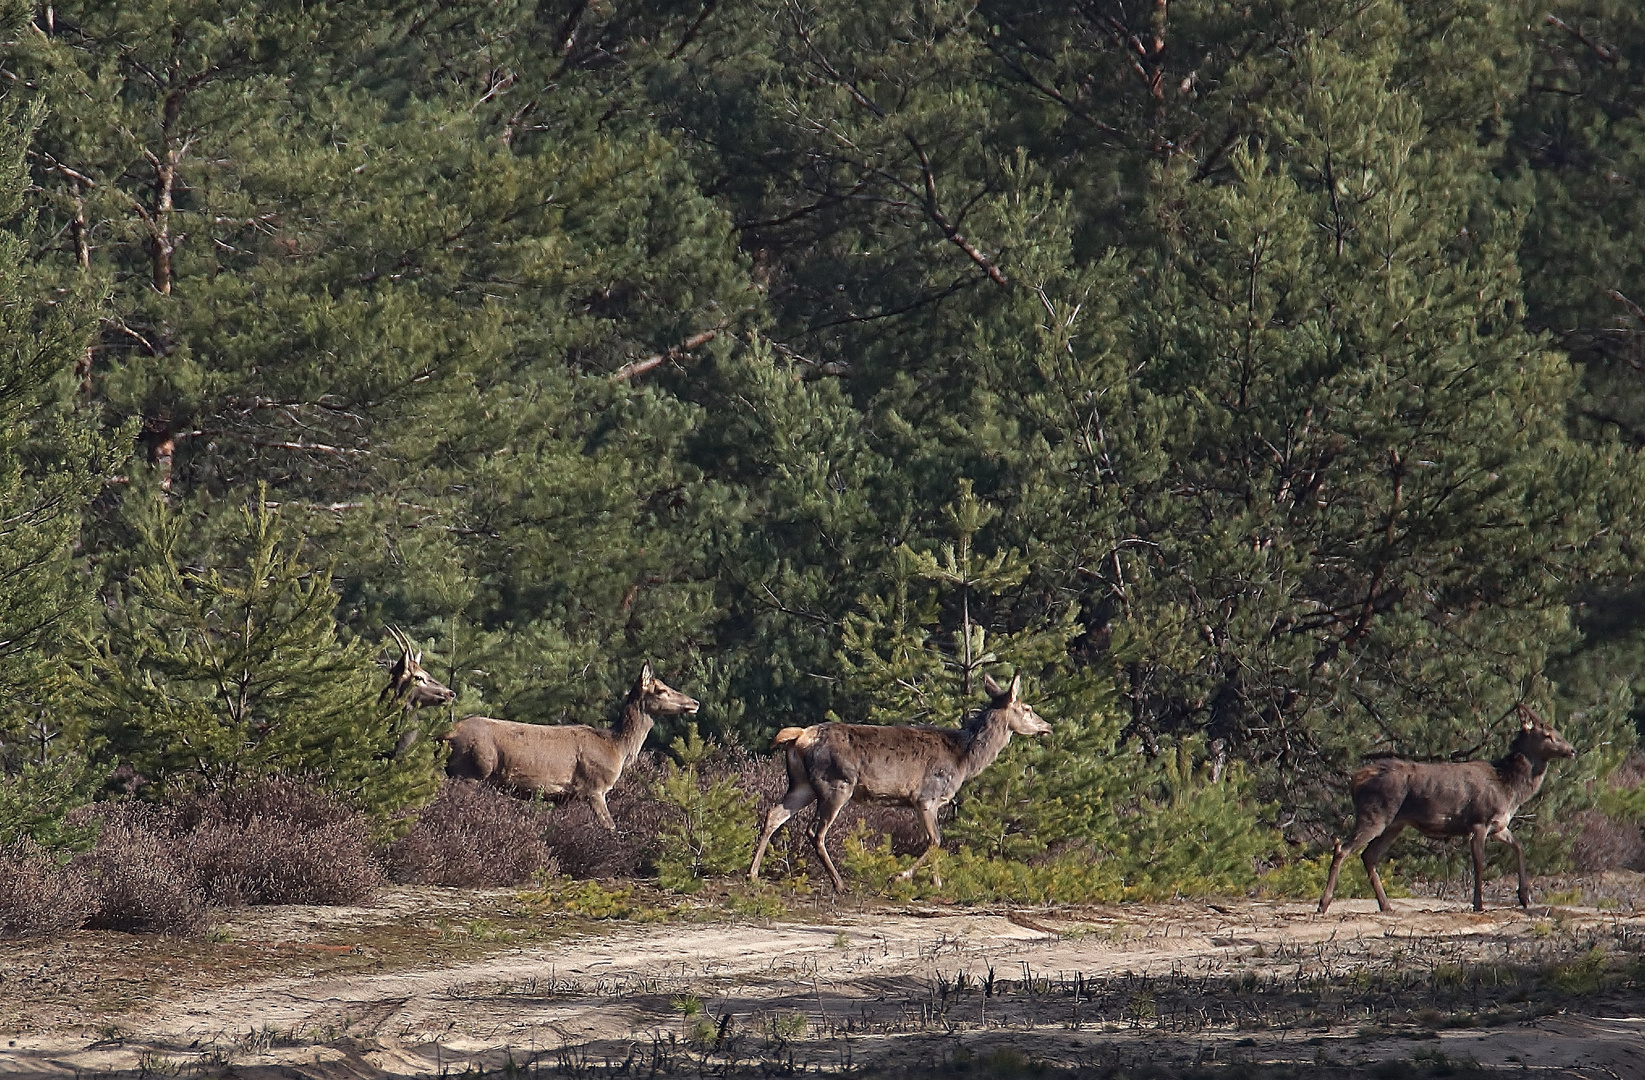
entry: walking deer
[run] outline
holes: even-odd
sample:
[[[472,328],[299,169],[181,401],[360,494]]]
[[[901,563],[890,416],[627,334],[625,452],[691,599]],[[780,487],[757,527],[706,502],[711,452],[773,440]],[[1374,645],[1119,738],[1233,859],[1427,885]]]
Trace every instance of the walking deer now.
[[[1051,726],[1020,700],[1021,676],[1017,675],[1004,691],[988,676],[983,684],[991,702],[959,729],[836,723],[784,728],[774,738],[772,747],[785,749],[789,787],[782,801],[769,811],[748,876],[755,881],[772,835],[795,814],[815,800],[818,805],[810,839],[837,892],[846,888],[826,849],[827,831],[852,798],[913,807],[920,812],[929,843],[914,864],[899,876],[907,880],[941,842],[937,821],[938,810],[952,800],[965,780],[980,773],[1003,751],[1012,734],[1035,735],[1051,732]]]
[[[389,668],[390,681],[380,695],[379,700],[403,699],[403,709],[409,714],[424,705],[444,705],[453,700],[456,694],[448,687],[433,678],[421,665],[421,651],[413,651],[409,640],[403,632],[392,625],[388,631],[401,650],[399,658]],[[408,717],[393,753],[393,759],[400,759],[419,736],[418,722]]]
[[[1473,909],[1481,911],[1485,840],[1489,837],[1509,844],[1517,855],[1519,904],[1528,908],[1530,893],[1522,844],[1509,832],[1508,824],[1516,810],[1538,792],[1551,759],[1575,757],[1576,750],[1557,732],[1526,707],[1520,705],[1521,728],[1505,756],[1493,762],[1478,760],[1455,763],[1419,763],[1396,758],[1379,759],[1361,767],[1352,777],[1351,788],[1355,809],[1355,829],[1346,844],[1338,841],[1318,911],[1321,915],[1328,910],[1342,863],[1350,855],[1363,849],[1362,859],[1381,911],[1391,908],[1375,866],[1402,829],[1408,825],[1433,838],[1469,835],[1474,875]]]
[[[456,724],[445,739],[451,749],[445,770],[449,776],[486,781],[517,794],[568,795],[587,799],[601,825],[616,832],[605,798],[629,763],[637,756],[657,717],[695,714],[700,703],[657,679],[647,661],[625,701],[621,715],[612,729],[604,730],[582,725],[538,725],[471,715]]]

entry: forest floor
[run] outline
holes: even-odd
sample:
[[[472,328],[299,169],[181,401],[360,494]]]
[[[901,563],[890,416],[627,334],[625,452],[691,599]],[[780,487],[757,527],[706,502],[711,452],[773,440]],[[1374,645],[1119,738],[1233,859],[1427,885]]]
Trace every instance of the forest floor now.
[[[766,1075],[809,1072],[897,1076],[1441,1076],[1645,1077],[1645,874],[1609,874],[1576,882],[1538,881],[1539,906],[1519,911],[1501,883],[1478,915],[1455,896],[1397,899],[1390,915],[1364,900],[1341,900],[1323,917],[1305,902],[1242,899],[1069,907],[957,907],[821,897],[776,918],[737,917],[725,903],[670,908],[630,901],[627,921],[588,919],[594,900],[524,902],[519,892],[394,887],[372,908],[278,907],[219,911],[209,934],[183,939],[83,931],[52,939],[0,944],[0,1077],[198,1076],[331,1078],[484,1075]]]

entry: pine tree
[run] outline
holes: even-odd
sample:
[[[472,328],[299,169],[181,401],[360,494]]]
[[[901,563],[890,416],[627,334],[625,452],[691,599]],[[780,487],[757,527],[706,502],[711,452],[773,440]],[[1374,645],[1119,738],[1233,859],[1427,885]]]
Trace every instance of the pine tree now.
[[[76,295],[58,295],[49,303],[39,302],[39,282],[24,256],[34,217],[25,202],[27,176],[24,159],[41,117],[41,101],[20,91],[0,98],[0,523],[0,702],[0,845],[26,835],[49,846],[84,842],[85,832],[65,826],[66,812],[89,798],[98,778],[87,761],[87,731],[66,705],[64,651],[89,617],[90,584],[75,550],[87,505],[119,463],[119,456],[97,430],[101,417],[72,398],[73,377],[83,361],[94,308]],[[8,3],[0,8],[0,40],[13,40],[26,32],[27,6]]]
[[[139,567],[116,597],[103,632],[95,641],[81,684],[86,706],[113,759],[131,768],[159,796],[284,773],[320,783],[386,822],[390,814],[431,797],[437,787],[437,740],[425,736],[396,757],[400,704],[380,699],[381,677],[362,643],[341,644],[332,612],[337,600],[329,571],[305,565],[276,513],[261,500],[242,511],[240,535],[224,538],[211,565],[186,565],[178,555],[187,520],[156,497],[133,524],[141,543]]]
[[[956,725],[977,707],[984,674],[1012,672],[1030,675],[1024,694],[1052,722],[1053,733],[1041,740],[1014,739],[1000,759],[962,788],[949,837],[991,855],[1020,858],[1087,837],[1125,789],[1124,770],[1113,757],[1120,724],[1107,679],[1079,670],[1069,660],[1068,643],[1081,632],[1069,609],[1053,612],[1020,630],[1001,625],[1002,598],[1022,582],[1028,569],[1017,550],[978,551],[978,533],[999,510],[980,500],[963,480],[958,497],[942,510],[948,527],[941,538],[903,547],[891,580],[844,621],[839,666],[856,721]]]
[[[1527,322],[1569,353],[1581,374],[1581,386],[1572,403],[1580,434],[1603,443],[1614,438],[1636,449],[1645,444],[1645,389],[1638,374],[1645,354],[1645,261],[1641,233],[1645,165],[1645,19],[1637,5],[1606,0],[1555,3],[1534,26],[1535,62],[1528,86],[1510,114],[1506,158],[1499,168],[1510,180],[1525,218],[1519,257],[1524,268]],[[1644,690],[1645,618],[1631,574],[1586,585],[1574,598],[1584,641],[1555,665],[1555,676],[1573,702],[1592,700],[1618,679],[1631,683],[1636,727],[1645,731],[1645,712],[1637,705]]]
[[[1118,473],[1144,479],[1124,494],[1133,547],[1098,573],[1129,614],[1114,647],[1137,696],[1163,721],[1189,719],[1274,767],[1263,775],[1302,815],[1330,811],[1313,778],[1340,775],[1357,755],[1373,747],[1430,756],[1494,745],[1514,702],[1548,692],[1537,680],[1551,652],[1569,645],[1568,585],[1626,564],[1611,531],[1638,511],[1637,481],[1630,458],[1615,443],[1579,444],[1566,431],[1564,406],[1574,389],[1561,359],[1521,328],[1513,222],[1494,206],[1485,147],[1430,127],[1418,102],[1392,81],[1406,20],[1395,4],[1364,6],[1349,36],[1308,35],[1274,59],[1276,84],[1290,88],[1254,110],[1262,137],[1236,149],[1226,183],[1202,184],[1185,162],[1159,168],[1151,200],[1160,240],[1130,281],[1127,356],[1147,359],[1115,407],[1147,424],[1109,430]],[[1597,710],[1571,722],[1580,743],[1618,739],[1613,713]]]

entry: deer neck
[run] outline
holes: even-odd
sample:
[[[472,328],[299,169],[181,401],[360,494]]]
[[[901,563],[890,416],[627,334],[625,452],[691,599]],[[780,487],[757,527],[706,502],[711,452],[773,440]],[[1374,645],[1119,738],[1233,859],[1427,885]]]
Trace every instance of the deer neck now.
[[[962,763],[967,778],[977,775],[995,760],[1009,742],[1012,733],[1007,720],[1003,713],[997,710],[990,710],[981,717],[972,730],[970,740],[962,754]]]
[[[644,708],[640,700],[636,698],[626,702],[618,720],[611,730],[612,741],[621,751],[625,763],[635,758],[654,724],[654,719]]]
[[[1530,799],[1539,790],[1547,771],[1548,763],[1545,759],[1528,755],[1511,749],[1507,755],[1493,763],[1499,778],[1506,789],[1511,792],[1517,806]]]

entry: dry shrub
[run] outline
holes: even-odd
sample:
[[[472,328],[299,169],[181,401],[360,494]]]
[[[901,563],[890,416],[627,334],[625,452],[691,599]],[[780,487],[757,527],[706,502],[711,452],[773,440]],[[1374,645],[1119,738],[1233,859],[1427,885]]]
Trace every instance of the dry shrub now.
[[[642,754],[628,766],[607,797],[607,804],[618,830],[615,836],[596,820],[585,798],[570,799],[556,805],[547,828],[547,845],[562,872],[577,878],[637,877],[654,864],[658,837],[668,811],[651,791],[662,775],[660,757],[653,752]]]
[[[72,931],[83,925],[97,907],[95,890],[83,866],[61,864],[55,856],[30,838],[24,837],[0,849],[0,938],[9,939]]]
[[[1598,808],[1575,815],[1565,835],[1574,835],[1571,850],[1572,865],[1580,872],[1600,872],[1620,869],[1645,870],[1645,833],[1637,821],[1617,820]],[[1631,791],[1645,784],[1645,752],[1635,750],[1608,779],[1608,787],[1622,791]]]
[[[1572,864],[1577,871],[1590,873],[1621,869],[1645,870],[1645,835],[1638,824],[1614,820],[1596,808],[1577,814],[1573,820],[1577,833],[1571,849]]]
[[[476,781],[446,780],[436,800],[419,813],[408,832],[389,846],[385,854],[389,877],[399,883],[480,887],[500,887],[521,884],[540,872],[554,872],[558,869],[543,836],[551,813],[543,803],[524,800]]]
[[[178,805],[172,824],[174,840],[209,903],[224,906],[283,904],[360,904],[370,902],[384,877],[373,855],[369,822],[366,817],[321,789],[289,777],[274,777],[189,798]]]
[[[1609,778],[1611,786],[1622,789],[1633,789],[1645,784],[1645,751],[1635,750]]]
[[[205,896],[177,844],[174,814],[167,810],[130,802],[107,803],[98,808],[102,821],[98,842],[91,852],[73,860],[94,881],[98,905],[85,925],[89,928],[139,932],[182,933],[200,929],[205,919]]]

